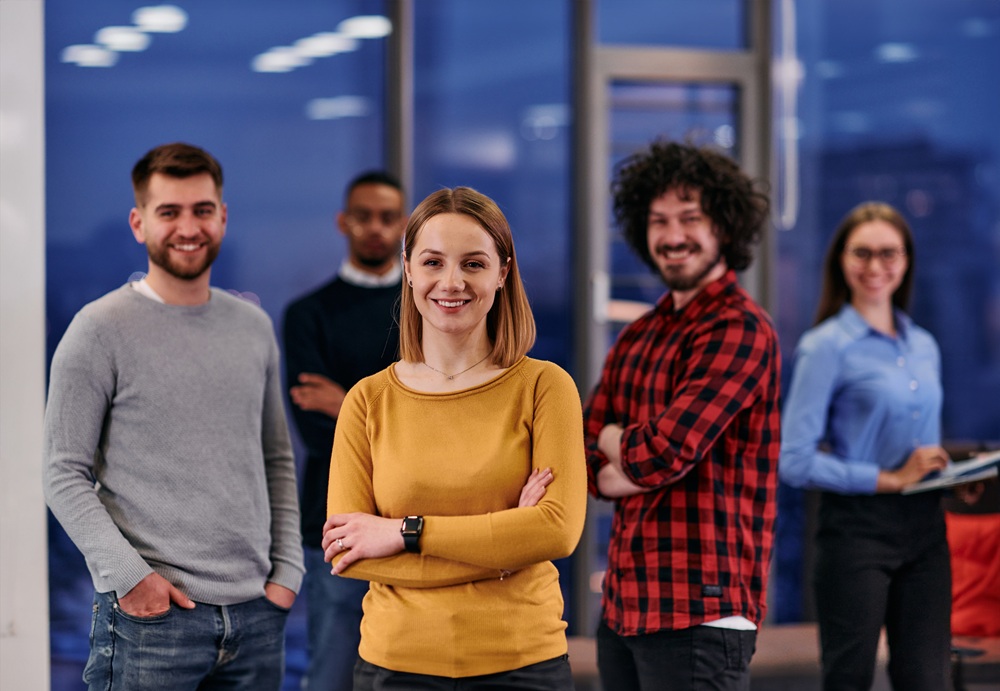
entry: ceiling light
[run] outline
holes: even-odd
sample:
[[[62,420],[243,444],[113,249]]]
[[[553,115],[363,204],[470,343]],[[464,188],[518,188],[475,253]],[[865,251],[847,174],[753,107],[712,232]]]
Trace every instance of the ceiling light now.
[[[62,62],[73,63],[83,67],[111,67],[117,62],[118,53],[101,46],[89,44],[76,44],[64,48],[61,55]]]
[[[360,117],[368,114],[369,110],[368,100],[358,96],[342,96],[338,97],[311,99],[306,106],[306,116],[312,120],[328,120],[349,117]]]
[[[916,60],[918,56],[916,49],[911,44],[903,43],[886,43],[879,46],[876,50],[876,54],[878,59],[883,62],[896,63],[910,62]]]
[[[139,7],[132,15],[133,22],[140,29],[146,32],[169,33],[179,32],[185,28],[188,20],[188,15],[182,8],[171,5]]]
[[[274,73],[287,72],[310,63],[312,59],[302,56],[291,47],[276,47],[263,54],[256,56],[252,62],[252,70],[259,72],[270,72]]]
[[[133,52],[145,50],[150,42],[150,37],[146,34],[133,27],[121,26],[112,26],[100,29],[95,36],[95,42],[101,44],[114,51],[123,52]]]
[[[295,41],[294,48],[299,54],[307,57],[318,58],[331,56],[340,53],[355,51],[359,45],[357,39],[333,32],[324,32]]]
[[[338,26],[338,32],[358,39],[371,38],[382,38],[392,33],[392,24],[386,17],[377,15],[363,15],[350,18],[341,22]]]

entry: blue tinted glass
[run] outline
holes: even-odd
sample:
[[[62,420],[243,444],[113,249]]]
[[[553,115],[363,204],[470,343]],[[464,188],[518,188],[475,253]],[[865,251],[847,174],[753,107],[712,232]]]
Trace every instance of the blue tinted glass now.
[[[512,226],[519,264],[538,326],[538,340],[531,355],[569,366],[571,342],[570,160],[570,26],[569,3],[511,0],[501,3],[471,3],[464,0],[440,0],[414,4],[417,39],[415,49],[415,202],[442,186],[469,185],[496,200]]]
[[[746,13],[744,7],[745,0],[597,0],[597,31],[600,44],[626,44],[738,50],[747,47]]]
[[[322,32],[334,32],[341,21],[357,14],[383,14],[383,2],[361,1],[331,3],[319,0],[297,3],[294,13],[270,2],[230,0],[189,5],[184,29],[175,33],[151,33],[146,51],[113,54],[113,67],[86,67],[66,61],[68,46],[90,44],[99,29],[113,25],[132,25],[137,3],[113,0],[85,6],[65,0],[51,0],[46,4],[47,284],[50,352],[78,307],[126,281],[132,273],[146,269],[145,251],[132,240],[126,217],[133,203],[129,177],[131,167],[151,146],[181,139],[204,147],[220,159],[226,175],[224,199],[230,207],[229,232],[212,274],[214,284],[254,296],[275,319],[289,299],[330,274],[344,250],[331,220],[341,201],[344,184],[358,171],[382,163],[384,39],[361,39],[351,52],[309,59],[287,72],[258,72],[251,68],[256,57]]]
[[[943,433],[946,439],[979,440],[1000,438],[1000,407],[995,402],[1000,363],[1000,287],[996,249],[1000,244],[1000,132],[995,123],[1000,107],[998,70],[983,68],[1000,64],[1000,5],[993,2],[946,3],[883,0],[794,5],[798,68],[787,72],[805,76],[796,90],[794,81],[776,81],[779,118],[796,126],[778,129],[779,175],[776,206],[786,232],[779,233],[779,287],[795,285],[797,290],[779,290],[778,324],[787,355],[811,322],[818,298],[821,261],[828,241],[841,218],[855,205],[868,199],[886,202],[900,209],[912,228],[915,242],[915,287],[910,311],[915,321],[935,334],[943,352],[944,401]]]

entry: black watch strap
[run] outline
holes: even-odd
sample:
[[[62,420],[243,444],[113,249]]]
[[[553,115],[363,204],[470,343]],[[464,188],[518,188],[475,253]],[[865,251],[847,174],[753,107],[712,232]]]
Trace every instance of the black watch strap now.
[[[401,532],[404,543],[404,549],[408,552],[415,553],[419,553],[419,540],[422,533],[424,520],[422,516],[408,516],[403,519],[401,527]]]

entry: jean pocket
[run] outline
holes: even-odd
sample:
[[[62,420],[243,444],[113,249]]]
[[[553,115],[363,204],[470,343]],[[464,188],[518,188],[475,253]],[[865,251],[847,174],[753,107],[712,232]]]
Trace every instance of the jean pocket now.
[[[288,615],[292,608],[286,608],[279,605],[275,603],[265,596],[264,595],[261,599],[267,606],[275,611],[284,615]]]
[[[115,602],[114,609],[115,615],[127,621],[140,624],[150,624],[160,622],[168,618],[171,614],[173,609],[172,605],[164,612],[148,616],[139,616],[130,614],[123,610],[119,603]]]

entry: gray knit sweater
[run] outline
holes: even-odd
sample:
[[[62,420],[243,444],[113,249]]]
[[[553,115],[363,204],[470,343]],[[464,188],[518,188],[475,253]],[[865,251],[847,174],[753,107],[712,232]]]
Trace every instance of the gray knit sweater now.
[[[260,308],[215,288],[208,303],[196,306],[165,305],[150,299],[126,285],[85,306],[75,317],[54,354],[45,419],[44,489],[49,507],[86,558],[96,591],[123,595],[154,570],[195,601],[218,605],[243,602],[263,595],[267,580],[298,591],[303,571],[294,462],[283,407],[278,350],[270,320]]]

